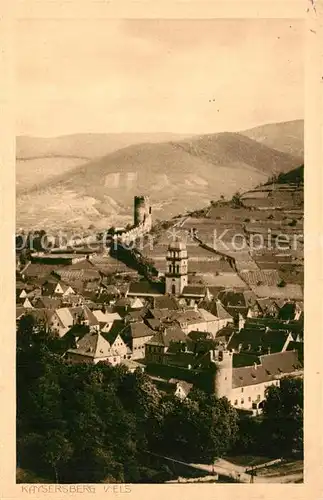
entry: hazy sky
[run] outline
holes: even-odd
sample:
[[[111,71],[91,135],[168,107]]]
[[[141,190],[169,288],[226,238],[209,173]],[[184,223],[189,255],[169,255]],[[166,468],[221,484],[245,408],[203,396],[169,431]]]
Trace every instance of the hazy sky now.
[[[16,40],[17,66],[17,134],[51,136],[82,132],[171,132],[198,133],[245,129],[259,124],[303,118],[303,24],[301,20],[111,20],[107,19],[95,20],[66,19],[62,20],[17,20]]]

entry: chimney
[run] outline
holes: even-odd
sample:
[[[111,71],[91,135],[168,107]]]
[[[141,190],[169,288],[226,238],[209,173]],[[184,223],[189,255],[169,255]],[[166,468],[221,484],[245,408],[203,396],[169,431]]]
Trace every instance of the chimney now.
[[[257,364],[258,363],[254,362],[254,370],[257,370]]]
[[[268,346],[268,355],[272,354],[271,353],[271,348],[272,347]]]

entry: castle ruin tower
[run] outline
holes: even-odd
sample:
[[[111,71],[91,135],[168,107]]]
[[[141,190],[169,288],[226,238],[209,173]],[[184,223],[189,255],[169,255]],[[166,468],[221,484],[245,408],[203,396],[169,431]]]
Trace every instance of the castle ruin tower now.
[[[147,230],[150,231],[152,224],[151,208],[149,198],[148,196],[134,196],[134,225],[137,226],[141,225],[145,225]]]
[[[227,397],[230,402],[232,391],[232,384],[233,362],[233,353],[225,349],[220,349],[222,348],[211,351],[211,360],[215,363],[216,369],[214,383],[214,392],[218,398]]]
[[[167,252],[166,261],[165,286],[165,293],[173,295],[179,295],[182,293],[183,289],[188,283],[188,258],[186,246],[184,242],[177,240],[169,245]]]

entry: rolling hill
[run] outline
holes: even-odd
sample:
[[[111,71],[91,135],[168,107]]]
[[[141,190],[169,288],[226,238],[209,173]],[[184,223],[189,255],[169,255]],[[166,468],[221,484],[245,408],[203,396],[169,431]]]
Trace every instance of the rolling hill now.
[[[41,183],[47,180],[50,180],[76,167],[86,163],[94,159],[105,156],[117,150],[133,144],[138,144],[143,142],[156,143],[174,139],[180,139],[184,137],[183,135],[166,133],[136,133],[119,133],[101,134],[90,133],[86,134],[77,134],[55,137],[46,138],[25,136],[18,136],[16,139],[16,189],[18,195],[36,187]]]
[[[304,120],[293,120],[295,121],[284,122],[277,124],[268,124],[261,126],[242,132],[241,133],[246,136],[278,151],[287,153],[302,159],[304,155]]]
[[[18,136],[16,140],[16,156],[17,160],[27,160],[29,159],[55,157],[72,158],[83,160],[89,160],[107,155],[112,152],[130,145],[148,142],[156,143],[186,137],[182,134],[160,133],[109,133],[105,134],[93,133],[81,133],[55,137],[44,138],[40,137]]]
[[[54,177],[44,177],[31,185],[18,185],[17,196],[17,226],[27,228],[86,228],[90,225],[100,228],[108,227],[112,224],[124,224],[132,221],[132,203],[134,195],[140,193],[150,195],[153,207],[154,218],[165,219],[184,212],[205,206],[212,199],[216,199],[223,195],[230,198],[236,190],[245,191],[268,179],[273,173],[286,172],[298,166],[300,162],[298,157],[273,149],[259,141],[251,139],[244,134],[232,133],[221,133],[192,137],[188,139],[178,138],[162,142],[147,142],[131,145],[114,151],[100,158],[96,158],[77,166],[71,166]]]

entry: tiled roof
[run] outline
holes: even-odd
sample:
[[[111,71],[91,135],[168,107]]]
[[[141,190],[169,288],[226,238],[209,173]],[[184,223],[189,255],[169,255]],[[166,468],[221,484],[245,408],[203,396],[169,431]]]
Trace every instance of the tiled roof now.
[[[115,320],[112,325],[111,329],[109,330],[109,334],[116,334],[114,335],[121,334],[123,337],[123,334],[127,327],[126,326],[123,320]]]
[[[44,296],[37,298],[37,299],[34,304],[34,307],[39,308],[56,309],[60,308],[62,302],[61,299],[56,298],[52,298],[45,296]]]
[[[153,330],[148,327],[145,323],[141,322],[134,322],[136,323],[132,323],[129,325],[131,338],[135,338],[152,337],[155,333]]]
[[[115,307],[130,307],[131,305],[131,298],[126,297],[122,297],[118,299],[117,300],[115,303]]]
[[[281,352],[289,336],[289,332],[282,330],[275,330],[267,331],[264,329],[255,328],[251,329],[244,328],[233,335],[228,345],[228,349],[253,353],[259,353],[257,354],[267,353],[269,348],[271,353]]]
[[[298,309],[300,311],[303,309],[295,302],[286,302],[281,308],[279,313],[279,317],[286,320],[293,320]]]
[[[108,341],[112,347],[116,339],[120,334],[120,333],[115,330],[114,331],[110,331],[101,335]]]
[[[146,318],[145,321],[148,325],[150,328],[154,330],[159,328],[161,324],[161,320],[157,318]]]
[[[16,307],[16,318],[17,320],[21,318],[25,313],[25,308],[21,307]]]
[[[186,337],[194,341],[204,340],[208,337],[208,333],[207,332],[195,331],[190,331]]]
[[[182,292],[182,296],[184,296],[191,297],[189,296],[196,297],[202,297],[205,295],[206,291],[206,286],[204,285],[188,285],[184,287]]]
[[[55,270],[56,266],[52,265],[44,264],[30,263],[21,271],[21,275],[22,274],[29,278],[34,279],[43,279],[47,276],[50,276],[53,270]]]
[[[289,351],[293,351],[294,350],[298,352],[298,356],[301,363],[303,363],[304,357],[304,343],[302,342],[291,341],[288,346],[287,350]]]
[[[219,300],[217,299],[209,301],[205,299],[203,301],[199,303],[199,310],[205,309],[214,316],[219,319],[232,319],[232,317],[226,310]]]
[[[259,298],[257,301],[257,303],[263,313],[265,313],[273,309],[274,310],[279,310],[279,306],[277,304],[274,299],[266,298]]]
[[[131,301],[131,308],[134,309],[140,309],[144,307],[144,302],[139,298],[137,297],[132,300]]]
[[[219,318],[216,316],[212,313],[207,310],[203,309],[204,308],[199,308],[198,311],[199,313],[205,321],[209,322],[211,321],[215,321]]]
[[[93,314],[97,321],[101,324],[106,324],[112,322],[116,320],[121,320],[121,318],[119,314],[117,313],[112,313],[104,312],[101,310],[95,310],[94,309]]]
[[[264,317],[257,317],[253,318],[246,318],[245,324],[245,328],[250,329],[263,329],[266,327],[270,328],[272,330],[289,330],[289,323],[283,321],[278,318]]]
[[[56,282],[49,282],[43,285],[43,296],[49,296],[54,294],[56,288],[58,283]]]
[[[145,317],[147,312],[146,308],[144,308],[140,310],[131,310],[126,314],[125,319],[128,321],[142,321]]]
[[[263,285],[268,286],[274,286],[281,281],[279,274],[277,270],[260,270],[258,271],[243,271],[240,273],[243,280],[247,282],[249,286],[259,286]]]
[[[232,384],[233,388],[248,386],[271,381],[278,377],[302,370],[302,365],[298,359],[298,355],[296,351],[285,351],[285,352],[262,356],[260,356],[261,364],[256,367],[252,366],[233,368],[233,379]]]
[[[169,347],[172,342],[186,342],[186,336],[184,332],[178,327],[174,326],[174,327],[165,328],[165,330],[157,333],[153,337],[147,344],[152,345],[157,345],[162,346]]]
[[[164,293],[164,288],[165,290],[164,284],[160,283],[161,284],[152,284],[148,282],[144,281],[139,281],[141,282],[131,283],[128,291],[128,295],[142,296],[151,295],[149,296],[154,296],[163,295]]]
[[[117,287],[114,285],[108,285],[110,284],[105,285],[105,283],[103,279],[102,284],[104,287],[103,293],[104,292],[109,295],[116,296],[120,295],[119,294],[119,291]]]
[[[29,310],[27,314],[33,317],[36,321],[43,322],[47,325],[54,313],[54,310],[42,309],[34,309],[30,311]]]
[[[70,311],[69,308],[60,308],[55,310],[56,314],[60,320],[62,325],[66,328],[71,328],[69,327],[73,326],[74,320],[73,316]]]
[[[198,310],[192,309],[188,309],[182,310],[184,309],[175,310],[155,309],[151,309],[150,312],[152,316],[156,319],[158,319],[162,322],[167,321],[173,322],[175,321],[182,324],[186,323],[191,324],[201,323],[205,321],[205,319],[202,314]]]
[[[215,275],[211,273],[206,273],[196,276],[203,277],[203,281],[210,290],[214,287],[225,289],[231,288],[232,289],[236,289],[243,290],[248,288],[248,285],[236,274],[223,274]]]
[[[166,295],[164,296],[156,297],[154,298],[153,307],[155,309],[162,309],[175,310],[179,309],[179,307],[176,298],[171,296]]]
[[[253,292],[249,291],[242,291],[226,290],[219,293],[218,297],[224,306],[225,307],[229,306],[230,307],[248,307],[256,303],[257,298]]]
[[[231,338],[234,333],[238,331],[233,325],[234,324],[228,324],[228,325],[222,328],[218,331],[216,335],[216,339],[219,337],[224,337],[226,340],[227,341]]]
[[[260,359],[258,355],[252,353],[248,353],[242,352],[244,353],[233,353],[233,368],[245,367],[249,367],[254,365],[255,362],[258,366],[260,363]]]
[[[175,387],[180,386],[186,396],[187,396],[193,387],[193,384],[187,382],[183,380],[180,380],[172,378],[169,381],[170,384],[174,384],[177,386]]]
[[[115,354],[111,349],[109,342],[103,338],[101,334],[97,332],[91,332],[83,336],[78,342],[76,349],[70,349],[66,352],[84,356],[88,356],[94,358],[101,358],[114,355]]]
[[[260,286],[256,286],[252,287],[253,290],[257,297],[268,297],[276,299],[280,298],[290,300],[303,300],[303,291],[301,285],[297,284],[292,284],[288,283],[283,287],[262,285]]]

